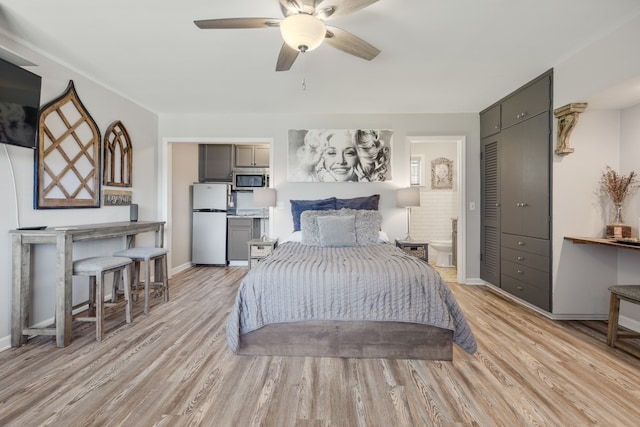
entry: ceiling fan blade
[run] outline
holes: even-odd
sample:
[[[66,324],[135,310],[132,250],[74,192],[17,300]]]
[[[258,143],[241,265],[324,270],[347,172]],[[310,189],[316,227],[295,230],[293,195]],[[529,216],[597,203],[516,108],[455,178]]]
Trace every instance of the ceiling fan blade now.
[[[284,43],[280,51],[278,58],[276,67],[276,71],[288,71],[291,67],[295,61],[299,53],[299,51],[290,47],[290,46]]]
[[[317,0],[279,0],[281,10],[284,16],[287,16],[293,14],[302,13],[315,14]]]
[[[286,16],[293,13],[298,13],[302,9],[302,5],[299,0],[279,0],[280,6],[281,9],[284,15]]]
[[[381,51],[372,45],[358,37],[344,30],[334,27],[327,27],[327,33],[325,37],[325,42],[331,46],[342,51],[369,61],[375,58]]]
[[[280,23],[281,19],[277,18],[225,18],[221,19],[217,19],[197,20],[193,22],[201,29],[244,29],[263,28],[278,27]]]
[[[345,16],[367,7],[379,1],[380,0],[324,0],[319,4],[317,16],[322,19],[333,19]],[[321,16],[321,11],[325,10],[332,11],[325,16],[326,17]]]

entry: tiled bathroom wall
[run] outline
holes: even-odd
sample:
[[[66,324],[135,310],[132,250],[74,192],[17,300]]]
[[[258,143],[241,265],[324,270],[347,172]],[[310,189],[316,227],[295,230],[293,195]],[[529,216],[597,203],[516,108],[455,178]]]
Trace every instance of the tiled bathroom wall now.
[[[457,217],[459,209],[458,202],[458,185],[456,177],[458,168],[455,144],[447,143],[430,142],[428,143],[412,144],[411,151],[411,157],[417,156],[422,159],[423,181],[420,190],[421,206],[411,208],[410,234],[415,241],[443,240],[452,240],[452,219]],[[431,183],[431,160],[443,158],[453,161],[453,189],[433,189]],[[429,247],[429,258],[434,260],[435,252]]]

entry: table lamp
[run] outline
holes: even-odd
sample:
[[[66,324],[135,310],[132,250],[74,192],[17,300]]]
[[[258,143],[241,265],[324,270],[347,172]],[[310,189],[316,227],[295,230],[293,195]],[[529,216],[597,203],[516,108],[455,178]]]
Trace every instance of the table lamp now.
[[[411,241],[412,239],[410,235],[410,223],[411,207],[415,207],[420,206],[420,193],[418,187],[410,187],[406,188],[401,188],[396,191],[397,206],[406,208],[407,214],[407,234],[404,240],[407,241]]]
[[[261,221],[261,227],[262,235],[261,240],[266,241],[270,239],[266,234],[264,228],[264,223],[267,216],[268,212],[264,212],[271,207],[276,207],[276,190],[272,188],[255,188],[253,191],[253,202],[256,207],[261,207],[263,210],[263,217]]]

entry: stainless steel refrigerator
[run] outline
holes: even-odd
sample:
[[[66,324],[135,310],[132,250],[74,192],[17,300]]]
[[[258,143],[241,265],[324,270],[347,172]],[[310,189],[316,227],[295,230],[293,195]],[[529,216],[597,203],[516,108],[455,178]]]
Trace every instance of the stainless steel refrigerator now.
[[[227,207],[230,194],[230,184],[218,183],[194,183],[192,193],[192,263],[207,265],[226,265],[227,231]]]

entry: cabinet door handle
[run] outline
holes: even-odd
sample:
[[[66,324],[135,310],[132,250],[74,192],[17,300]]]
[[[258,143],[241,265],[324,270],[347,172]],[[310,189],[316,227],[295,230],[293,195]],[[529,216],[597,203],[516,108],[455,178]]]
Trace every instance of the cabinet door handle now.
[[[520,246],[524,246],[526,244],[524,242],[520,241],[519,240],[517,244]]]
[[[521,261],[525,259],[524,257],[520,256],[519,257],[518,255],[517,260]]]
[[[522,208],[523,207],[527,207],[528,205],[528,204],[524,202],[520,204]]]
[[[521,275],[524,274],[524,271],[520,270],[517,270],[517,274]]]
[[[517,286],[517,289],[521,291],[523,290],[523,287],[521,286]]]

